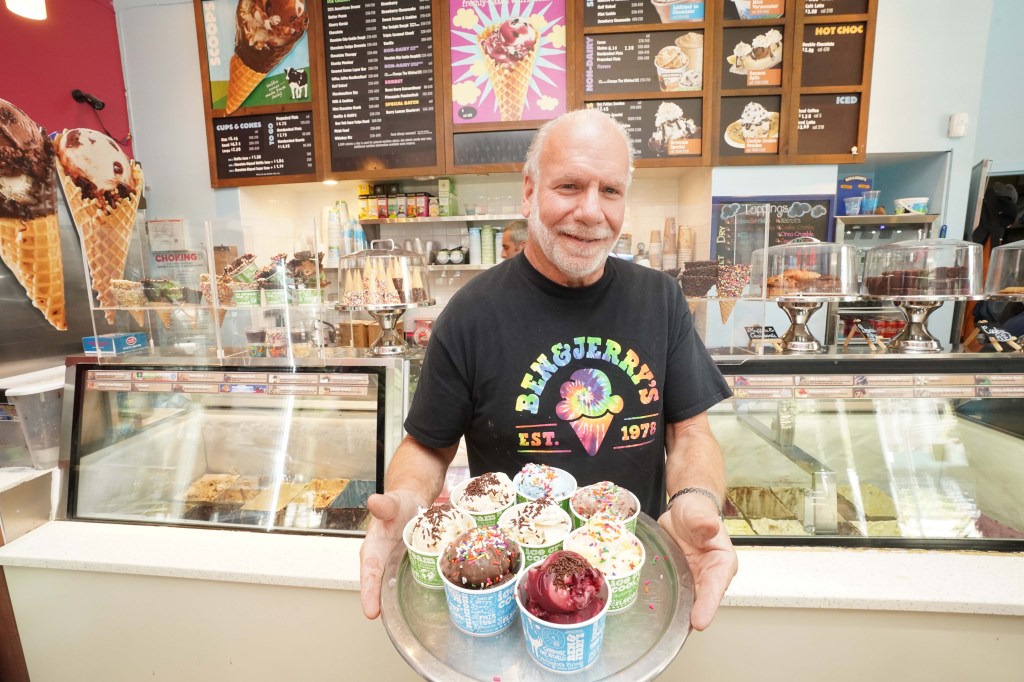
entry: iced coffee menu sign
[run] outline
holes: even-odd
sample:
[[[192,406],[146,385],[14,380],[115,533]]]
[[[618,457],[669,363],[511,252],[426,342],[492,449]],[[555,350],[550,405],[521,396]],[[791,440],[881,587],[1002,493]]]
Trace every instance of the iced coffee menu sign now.
[[[584,11],[584,27],[594,27],[639,24],[648,24],[703,21],[705,17],[705,2],[701,0],[678,1],[668,0],[585,0]]]
[[[868,11],[868,0],[804,0],[804,14],[807,16],[824,16],[858,14],[866,14]]]
[[[313,123],[311,112],[288,113],[213,119],[214,146],[218,179],[222,180],[309,174],[315,173]]]
[[[856,154],[860,108],[860,94],[840,94],[802,95],[799,101],[797,140],[797,153],[801,155],[832,154]]]
[[[700,90],[703,86],[703,33],[699,31],[689,32],[664,31],[653,33],[625,33],[584,35],[584,94],[606,94],[644,92],[672,92]]]
[[[603,101],[592,105],[611,115],[628,129],[639,158],[652,159],[671,157],[700,156],[702,148],[702,101],[699,97],[690,99]]]
[[[337,172],[433,166],[437,164],[434,74],[431,1],[427,0],[324,0],[324,39],[330,139],[331,170]]]
[[[863,74],[866,37],[866,25],[862,21],[838,24],[809,24],[804,26],[802,49],[801,87],[829,86],[861,86]]]

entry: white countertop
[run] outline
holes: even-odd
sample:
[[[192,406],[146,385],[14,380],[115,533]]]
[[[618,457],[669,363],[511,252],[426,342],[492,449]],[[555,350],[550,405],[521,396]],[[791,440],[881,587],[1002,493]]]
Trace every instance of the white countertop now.
[[[740,569],[723,602],[728,606],[857,609],[1024,616],[1024,554],[869,549],[740,547]],[[0,566],[89,571],[346,590],[358,590],[358,552],[361,539],[83,522],[53,521],[0,549]]]

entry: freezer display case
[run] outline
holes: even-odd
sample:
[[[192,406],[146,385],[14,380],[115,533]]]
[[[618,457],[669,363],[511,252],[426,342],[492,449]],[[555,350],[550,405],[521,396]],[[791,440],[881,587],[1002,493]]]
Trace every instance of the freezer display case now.
[[[335,358],[329,366],[316,362],[279,366],[249,362],[245,365],[160,363],[151,359],[134,363],[112,364],[83,358],[67,370],[72,388],[65,400],[65,431],[62,455],[68,470],[61,508],[74,520],[351,535],[363,534],[368,520],[367,497],[382,490],[384,469],[400,438],[408,363],[397,359]]]
[[[1018,502],[1024,484],[1024,363],[1024,356],[953,355],[908,359],[897,356],[763,357],[741,360],[720,357],[719,364],[735,396],[710,411],[710,422],[725,455],[728,490],[725,521],[736,544],[790,544],[1024,551],[1024,510]]]

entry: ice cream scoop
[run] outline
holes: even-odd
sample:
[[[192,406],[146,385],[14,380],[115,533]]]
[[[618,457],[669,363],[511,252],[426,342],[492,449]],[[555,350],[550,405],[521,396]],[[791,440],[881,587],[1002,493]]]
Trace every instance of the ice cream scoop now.
[[[513,17],[504,22],[481,43],[481,48],[490,58],[499,63],[506,63],[520,61],[532,52],[537,40],[537,32],[529,23],[518,17]]]
[[[305,33],[309,23],[305,0],[239,0],[236,10],[236,24],[235,47],[231,60],[225,112],[229,114],[237,109],[270,71],[280,64]]]
[[[96,200],[111,207],[138,190],[129,158],[113,139],[97,131],[79,128],[67,130],[57,139],[57,155],[64,172],[80,190],[84,198]]]
[[[643,563],[644,551],[639,539],[632,533],[628,531],[622,522],[605,513],[597,513],[591,517],[587,524],[571,533],[564,543],[564,548],[578,553],[588,560],[608,578],[622,577],[633,572]]]
[[[9,102],[0,99],[0,218],[30,219],[54,213],[56,205],[56,193],[52,175],[54,154],[52,145],[41,127],[36,124],[19,108]]]
[[[627,490],[609,481],[604,481],[579,489],[574,495],[571,501],[572,509],[582,518],[588,519],[599,512],[606,512],[618,519],[623,521],[631,517],[637,510],[637,506],[634,496]]]
[[[547,496],[557,500],[568,497],[575,489],[576,483],[574,478],[566,472],[560,469],[541,464],[527,463],[515,478],[518,491],[524,498],[532,500]]]
[[[511,481],[505,473],[486,473],[470,480],[456,497],[452,501],[454,505],[462,509],[473,512],[486,512],[500,510],[510,505],[514,500],[514,488]]]
[[[460,535],[475,527],[472,517],[454,508],[448,503],[432,506],[419,515],[412,527],[410,533],[409,543],[417,551],[432,554],[439,553]]]
[[[503,514],[499,522],[499,528],[507,532],[513,539],[525,545],[544,546],[559,542],[572,530],[571,518],[552,498],[543,497],[531,502],[516,505]]]
[[[515,578],[521,568],[522,558],[518,544],[503,532],[492,527],[474,528],[462,534],[446,547],[439,561],[442,575],[452,584],[466,589],[475,590],[487,589],[504,584]]]
[[[604,578],[601,572],[593,567],[585,558],[576,552],[561,550],[553,553],[542,562],[531,567],[526,578],[527,610],[533,615],[548,622],[562,624],[576,624],[589,620],[601,612],[605,602],[599,595],[604,584]]]

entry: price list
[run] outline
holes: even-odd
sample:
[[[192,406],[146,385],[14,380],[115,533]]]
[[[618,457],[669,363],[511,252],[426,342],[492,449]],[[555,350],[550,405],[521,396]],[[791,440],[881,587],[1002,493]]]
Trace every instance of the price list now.
[[[311,111],[218,119],[213,120],[214,141],[217,175],[221,179],[233,179],[310,174],[315,172],[314,159],[313,123]]]
[[[639,158],[653,159],[671,157],[700,156],[702,147],[702,100],[698,98],[666,100],[647,100],[604,101],[593,103],[597,107],[614,118],[628,130]]]
[[[437,165],[435,103],[431,1],[427,0],[412,2],[405,0],[326,0],[324,7],[324,37],[332,172],[432,166]]]
[[[823,154],[849,154],[856,153],[851,149],[857,146],[859,118],[860,114],[860,96],[856,94],[824,94],[820,95],[801,95],[800,100],[797,130],[797,152],[802,155]]]
[[[584,27],[614,26],[619,25],[669,23],[687,21],[704,21],[705,4],[703,0],[585,0],[584,11]]]
[[[804,5],[804,14],[807,16],[823,16],[853,14],[866,14],[868,11],[868,0],[805,0]]]
[[[859,22],[841,24],[814,24],[805,26],[802,45],[802,64],[801,83],[802,87],[860,85],[862,81],[866,39],[866,24]]]

